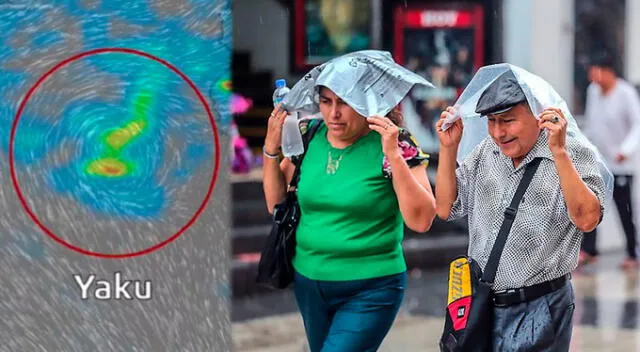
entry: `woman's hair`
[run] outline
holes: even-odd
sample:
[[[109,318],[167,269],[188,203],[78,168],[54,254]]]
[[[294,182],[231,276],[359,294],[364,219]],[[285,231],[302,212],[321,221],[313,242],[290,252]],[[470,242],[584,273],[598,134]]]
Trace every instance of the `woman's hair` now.
[[[400,110],[399,106],[396,106],[388,113],[386,117],[387,117],[396,125],[400,127],[402,127],[404,121],[403,116]]]

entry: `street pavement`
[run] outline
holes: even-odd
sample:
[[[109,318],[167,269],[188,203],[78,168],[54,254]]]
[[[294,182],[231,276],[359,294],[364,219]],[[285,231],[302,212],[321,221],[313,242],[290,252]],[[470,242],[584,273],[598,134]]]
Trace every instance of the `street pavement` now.
[[[640,351],[640,318],[638,304],[640,281],[639,272],[625,272],[617,267],[624,257],[623,238],[615,211],[606,215],[599,229],[598,245],[603,254],[597,262],[574,272],[572,277],[576,298],[576,307],[574,315],[574,327],[571,352],[591,351]],[[233,301],[232,317],[233,323],[232,328],[234,351],[243,352],[296,352],[307,351],[304,330],[292,293],[288,291],[282,291]],[[438,351],[437,342],[442,331],[447,277],[446,269],[442,268],[428,271],[412,271],[404,302],[399,315],[381,347],[379,352],[426,351]]]
[[[640,323],[638,308],[638,300],[640,287],[638,273],[626,273],[617,268],[623,257],[620,252],[604,254],[597,263],[575,272],[572,279],[576,296],[575,325],[571,351],[640,351],[640,333],[637,329]],[[301,319],[295,310],[295,303],[289,291],[261,297],[239,300],[234,303],[234,321],[232,330],[235,352],[295,352],[306,351],[305,335]],[[380,351],[438,351],[437,342],[442,330],[446,272],[442,271],[413,272],[402,309]],[[251,313],[258,317],[250,318]]]

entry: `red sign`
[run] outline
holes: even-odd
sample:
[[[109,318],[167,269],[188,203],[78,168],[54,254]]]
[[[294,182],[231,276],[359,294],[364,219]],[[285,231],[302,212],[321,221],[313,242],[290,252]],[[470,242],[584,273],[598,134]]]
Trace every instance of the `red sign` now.
[[[409,28],[422,28],[445,27],[469,27],[474,25],[472,12],[468,11],[444,10],[427,10],[423,11],[419,10],[411,10],[406,12],[405,17],[405,26]]]
[[[448,8],[443,6],[439,7],[422,7],[407,8],[403,6],[398,6],[395,13],[394,56],[397,62],[404,62],[405,30],[413,30],[460,29],[472,30],[474,46],[473,53],[474,64],[476,69],[482,65],[484,52],[483,41],[484,43],[483,9],[481,5],[467,5],[453,4]]]

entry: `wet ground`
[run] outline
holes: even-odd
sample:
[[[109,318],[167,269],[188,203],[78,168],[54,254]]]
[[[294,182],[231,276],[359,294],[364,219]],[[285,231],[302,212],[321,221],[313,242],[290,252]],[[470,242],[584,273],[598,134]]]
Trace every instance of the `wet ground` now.
[[[606,215],[599,229],[598,245],[601,255],[598,261],[574,272],[572,278],[576,299],[576,307],[574,315],[574,327],[571,352],[591,351],[640,352],[640,310],[638,302],[640,298],[640,271],[627,272],[618,268],[624,257],[624,246],[620,223],[615,210]],[[232,308],[234,351],[243,352],[298,352],[307,351],[303,326],[292,294],[289,290],[234,301]],[[438,351],[437,342],[442,332],[447,274],[445,268],[437,270],[411,272],[408,288],[401,311],[379,352]]]
[[[639,272],[625,272],[617,267],[624,256],[619,252],[610,252],[602,255],[598,262],[574,273],[572,279],[576,295],[575,325],[571,351],[640,351],[640,318],[638,304],[640,285]],[[233,302],[233,331],[235,351],[260,352],[276,351],[291,352],[306,351],[304,331],[291,292],[286,291]],[[442,319],[446,287],[446,271],[439,270],[426,272],[413,272],[401,312],[397,320],[380,351],[437,351],[437,342],[442,329]]]

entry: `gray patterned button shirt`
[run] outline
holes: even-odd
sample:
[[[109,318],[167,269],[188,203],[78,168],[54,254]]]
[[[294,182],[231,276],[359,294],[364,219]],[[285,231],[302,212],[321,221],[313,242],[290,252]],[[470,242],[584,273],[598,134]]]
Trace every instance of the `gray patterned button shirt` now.
[[[557,278],[572,271],[576,267],[583,234],[573,223],[569,216],[560,185],[559,178],[548,143],[546,130],[540,136],[535,146],[519,166],[515,169],[510,158],[504,155],[490,137],[486,138],[463,162],[456,170],[457,194],[448,221],[468,215],[469,231],[469,246],[468,255],[473,258],[484,268],[504,218],[504,210],[510,203],[523,174],[526,164],[536,157],[543,158],[522,200],[501,257],[494,285],[495,290],[523,287]],[[594,153],[567,135],[567,149],[575,167],[581,177],[598,198],[604,211],[605,183],[600,174]]]

